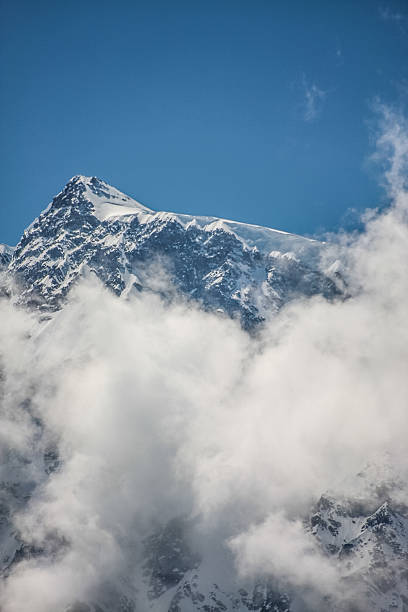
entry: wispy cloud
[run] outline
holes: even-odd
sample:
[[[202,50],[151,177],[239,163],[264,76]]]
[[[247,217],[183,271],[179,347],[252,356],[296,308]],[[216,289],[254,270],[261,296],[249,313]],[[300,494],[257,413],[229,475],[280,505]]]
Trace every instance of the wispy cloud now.
[[[302,79],[303,97],[303,117],[305,121],[310,122],[314,121],[321,113],[323,108],[324,102],[326,98],[327,92],[320,88],[315,82],[309,82],[304,74]]]
[[[397,11],[393,11],[388,7],[381,6],[379,10],[381,18],[386,21],[391,21],[399,23],[405,19],[405,16],[401,13]]]
[[[385,21],[390,22],[398,26],[401,31],[405,33],[407,28],[408,22],[408,15],[397,10],[393,10],[387,6],[380,6],[379,9],[380,18]]]
[[[384,104],[377,100],[374,105],[374,109],[380,117],[379,126],[379,132],[376,137],[377,145],[376,151],[371,157],[371,159],[378,162],[382,162],[385,186],[390,196],[395,199],[398,193],[406,192],[408,188],[408,140],[407,136],[408,132],[408,120],[399,109],[393,108]]]
[[[344,56],[342,48],[339,46],[338,45],[335,52],[336,60],[336,65],[339,66],[343,66],[344,64]]]

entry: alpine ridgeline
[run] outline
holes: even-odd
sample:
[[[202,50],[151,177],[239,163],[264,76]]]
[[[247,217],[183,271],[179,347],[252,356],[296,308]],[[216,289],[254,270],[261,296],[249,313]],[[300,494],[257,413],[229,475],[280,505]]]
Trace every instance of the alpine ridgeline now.
[[[214,218],[152,211],[97,178],[76,176],[29,227],[15,249],[9,268],[20,302],[43,309],[56,309],[60,307],[73,284],[84,274],[92,272],[117,295],[125,295],[132,291],[150,290],[171,293],[162,278],[164,269],[168,283],[181,294],[200,303],[206,309],[215,309],[240,319],[244,327],[251,327],[295,297],[320,294],[331,299],[339,292],[333,280],[317,269],[322,243],[272,229]]]

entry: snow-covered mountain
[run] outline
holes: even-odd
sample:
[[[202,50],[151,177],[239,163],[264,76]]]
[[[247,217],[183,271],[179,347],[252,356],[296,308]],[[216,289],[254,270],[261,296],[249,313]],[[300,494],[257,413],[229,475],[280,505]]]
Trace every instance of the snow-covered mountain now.
[[[152,211],[99,179],[75,176],[27,229],[15,248],[0,245],[1,296],[37,315],[48,312],[47,321],[63,309],[71,288],[83,277],[94,275],[117,296],[124,298],[140,292],[157,292],[166,302],[179,296],[199,304],[202,308],[239,319],[244,329],[252,330],[293,299],[320,296],[328,300],[342,299],[341,280],[332,270],[321,267],[326,246],[318,241],[267,228],[222,219]],[[72,596],[72,604],[62,612],[317,612],[299,587],[265,572],[255,579],[246,580],[233,573],[232,552],[223,547],[207,557],[194,546],[192,518],[177,516],[158,526],[143,538],[143,553],[134,556],[126,549],[127,568],[104,585],[87,601]],[[350,488],[362,494],[347,499],[326,490],[303,517],[304,532],[337,570],[344,597],[325,595],[317,610],[408,612],[408,510],[398,493],[404,486],[393,473],[382,473],[378,465],[370,465],[351,478],[358,484]],[[47,533],[40,545],[25,541],[15,518],[26,510],[35,490],[40,490],[61,468],[57,442],[45,436],[46,426],[34,413],[28,397],[18,404],[33,433],[29,456],[6,445],[0,451],[3,469],[0,473],[0,569],[3,582],[29,560],[59,559],[70,545],[62,533]],[[0,397],[3,397],[3,380],[0,368]],[[124,547],[132,548],[125,537]]]
[[[205,309],[217,309],[240,319],[245,327],[249,327],[295,297],[321,294],[330,299],[339,293],[333,280],[319,270],[319,256],[323,247],[319,242],[272,229],[221,219],[152,211],[99,179],[75,176],[29,227],[16,247],[8,269],[16,282],[19,301],[45,309],[57,309],[74,283],[81,275],[92,272],[117,295],[125,295],[132,291],[149,290],[169,293],[169,284],[190,299],[197,300]]]

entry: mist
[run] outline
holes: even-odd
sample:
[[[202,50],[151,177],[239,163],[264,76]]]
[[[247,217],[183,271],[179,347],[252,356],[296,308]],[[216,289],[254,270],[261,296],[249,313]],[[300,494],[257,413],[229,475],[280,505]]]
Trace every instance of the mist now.
[[[370,211],[366,216],[364,233],[334,237],[327,257],[347,288],[342,298],[329,302],[320,297],[295,301],[274,316],[253,336],[242,330],[238,322],[204,311],[180,298],[167,303],[154,294],[139,293],[119,300],[92,278],[78,284],[64,309],[46,319],[17,308],[5,299],[0,302],[1,425],[0,440],[2,480],[20,479],[29,493],[29,502],[15,513],[15,527],[25,541],[50,553],[18,562],[0,588],[0,608],[6,612],[56,612],[74,602],[93,600],[102,587],[124,577],[136,588],[144,540],[153,529],[180,515],[190,521],[192,544],[200,554],[209,553],[216,572],[221,567],[227,581],[248,581],[269,575],[300,598],[299,609],[327,610],[327,596],[337,605],[360,594],[345,592],[340,566],[321,551],[317,541],[302,525],[318,498],[328,490],[341,499],[358,499],[374,511],[377,500],[373,491],[386,457],[387,479],[407,483],[408,315],[408,195],[406,189],[408,142],[406,121],[384,106],[376,153],[382,156],[390,205],[384,212]],[[356,476],[368,463],[373,466],[374,481],[364,489]],[[51,453],[58,465],[48,476],[44,472],[44,453]],[[408,504],[408,489],[400,486],[392,492],[399,503]],[[144,601],[141,612],[152,608]]]

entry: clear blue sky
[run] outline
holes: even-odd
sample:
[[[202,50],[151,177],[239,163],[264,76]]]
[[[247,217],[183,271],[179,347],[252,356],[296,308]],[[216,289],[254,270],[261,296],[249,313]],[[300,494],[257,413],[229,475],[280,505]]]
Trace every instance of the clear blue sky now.
[[[31,1],[7,0],[1,7],[1,131],[2,135],[0,241],[15,245],[24,229],[74,174],[97,175],[154,209],[213,215],[309,234],[342,226],[348,208],[362,209],[375,204],[381,195],[375,171],[366,161],[370,151],[369,122],[373,120],[372,101],[377,96],[388,102],[396,102],[408,88],[408,1],[291,1],[123,1]]]

